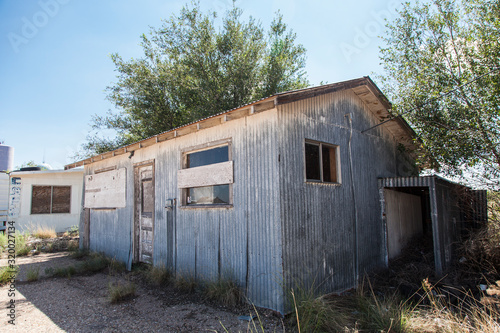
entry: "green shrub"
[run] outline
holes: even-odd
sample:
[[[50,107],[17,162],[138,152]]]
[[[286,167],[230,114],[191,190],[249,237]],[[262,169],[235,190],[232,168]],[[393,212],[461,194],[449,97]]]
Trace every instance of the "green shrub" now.
[[[77,237],[79,234],[79,226],[77,225],[73,225],[75,226],[71,226],[66,232],[67,235],[71,237]]]
[[[66,267],[57,267],[52,270],[52,276],[59,277],[65,277],[70,278],[77,273],[77,268],[76,270],[75,266],[68,266]]]
[[[9,283],[16,278],[17,274],[18,274],[19,268],[18,266],[8,267],[10,266],[3,266],[5,267],[0,267],[0,286],[4,285]]]
[[[115,304],[126,300],[131,298],[135,296],[136,292],[136,288],[134,283],[128,282],[124,285],[119,282],[115,284],[111,283],[108,284],[108,289],[109,299],[111,303]]]

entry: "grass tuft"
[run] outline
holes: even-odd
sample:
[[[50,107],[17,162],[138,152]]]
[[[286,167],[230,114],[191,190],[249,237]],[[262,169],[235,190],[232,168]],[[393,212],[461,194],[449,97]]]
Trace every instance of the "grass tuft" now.
[[[110,303],[115,304],[129,299],[135,296],[136,292],[136,288],[134,283],[128,282],[124,285],[119,282],[115,284],[111,283],[108,284],[108,291]]]
[[[11,283],[13,281],[14,281],[17,275],[19,270],[18,266],[11,267],[7,266],[3,266],[5,267],[0,267],[0,286]]]
[[[70,256],[75,259],[82,259],[88,256],[89,256],[90,252],[88,250],[76,248],[71,254]]]
[[[29,282],[33,282],[38,280],[39,278],[39,272],[40,268],[38,267],[35,268],[31,267],[27,270],[27,281]]]
[[[77,270],[79,274],[91,273],[95,273],[103,270],[108,267],[110,263],[110,259],[109,259],[103,255],[94,253],[90,255],[91,258],[86,260],[79,265],[77,265]]]
[[[193,276],[187,275],[183,275],[179,274],[176,278],[174,284],[175,287],[183,292],[192,293],[197,289],[198,285],[197,281],[196,280]]]
[[[109,264],[108,269],[109,267],[110,274],[121,273],[126,271],[126,267],[125,263],[119,261],[114,258],[113,258],[109,260]]]
[[[47,226],[37,226],[31,233],[32,236],[36,238],[43,239],[57,238],[57,235],[54,228],[51,228]]]
[[[218,302],[226,306],[235,306],[242,303],[244,298],[243,292],[234,280],[230,279],[218,279],[217,281],[209,282],[205,285],[204,292],[205,296],[210,300]]]
[[[157,266],[153,266],[151,265],[144,273],[146,278],[148,282],[156,286],[167,285],[171,282],[172,278],[172,275],[171,271],[164,266],[163,265]]]

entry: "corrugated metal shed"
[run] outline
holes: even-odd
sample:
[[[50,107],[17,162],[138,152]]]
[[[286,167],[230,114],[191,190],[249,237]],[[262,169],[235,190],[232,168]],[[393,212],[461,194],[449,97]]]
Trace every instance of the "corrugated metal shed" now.
[[[401,118],[377,126],[390,115],[390,104],[368,77],[283,93],[198,121],[121,148],[65,166],[69,168],[83,165],[87,176],[111,170],[124,170],[125,207],[109,207],[85,209],[80,222],[82,245],[107,254],[127,263],[131,267],[138,244],[137,220],[141,214],[137,199],[142,193],[136,176],[144,165],[152,165],[154,193],[153,211],[147,218],[153,220],[151,231],[153,248],[152,260],[154,265],[166,265],[177,274],[211,280],[226,276],[234,278],[245,291],[248,299],[256,305],[274,309],[283,313],[287,310],[287,290],[298,285],[315,285],[317,292],[330,292],[355,287],[362,273],[387,263],[386,231],[381,219],[383,208],[380,203],[379,190],[407,176],[409,182],[432,182],[419,179],[412,154],[414,133]],[[178,173],[184,168],[185,153],[225,141],[228,147],[231,165],[231,202],[225,205],[192,207],[187,204],[183,185],[178,183]],[[305,153],[307,141],[335,147],[337,182],[315,182],[306,180]],[[448,240],[439,238],[438,242],[445,245]],[[379,178],[384,178],[387,183],[379,183]]]
[[[394,189],[408,192],[408,189],[425,190],[422,195],[426,197],[430,205],[429,210],[432,227],[432,233],[436,274],[441,275],[451,265],[455,245],[460,238],[461,230],[474,228],[487,222],[487,215],[486,190],[473,190],[467,187],[449,181],[437,176],[426,176],[424,177],[396,177],[379,179],[379,191],[381,199],[382,221],[386,226],[386,212],[388,208],[384,199],[384,189]],[[384,238],[387,245],[387,231]],[[386,255],[386,264],[389,259]]]

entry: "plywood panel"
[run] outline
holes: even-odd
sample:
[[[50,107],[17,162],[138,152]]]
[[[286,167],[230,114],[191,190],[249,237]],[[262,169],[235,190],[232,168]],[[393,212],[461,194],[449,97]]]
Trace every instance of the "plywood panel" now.
[[[178,170],[178,188],[186,188],[208,186],[225,184],[229,184],[233,183],[233,161],[227,161],[229,162],[224,162],[197,167]]]
[[[85,193],[84,208],[121,208],[126,207],[126,168],[121,168],[121,169],[109,171],[93,175],[89,175],[85,177]]]

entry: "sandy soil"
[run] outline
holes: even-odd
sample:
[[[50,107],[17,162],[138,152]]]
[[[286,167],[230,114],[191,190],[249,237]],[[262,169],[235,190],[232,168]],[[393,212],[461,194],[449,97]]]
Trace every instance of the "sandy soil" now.
[[[206,302],[197,295],[181,293],[172,287],[156,288],[136,280],[136,298],[117,304],[109,304],[107,285],[111,282],[126,283],[130,276],[126,274],[112,276],[104,273],[87,276],[75,276],[71,278],[48,278],[44,276],[45,267],[58,267],[76,264],[76,260],[69,257],[67,252],[60,253],[44,253],[34,256],[16,258],[16,264],[20,266],[20,273],[15,281],[15,296],[12,298],[12,288],[8,285],[0,287],[0,332],[227,332],[263,332],[257,319],[255,324],[238,318],[250,314],[251,307],[243,306],[237,309],[227,309]],[[284,332],[282,321],[270,311],[258,309],[265,332]],[[26,282],[26,271],[39,267],[40,279],[34,282]],[[11,300],[15,300],[15,325],[9,324],[9,317]],[[0,266],[6,266],[6,259],[1,259]]]

